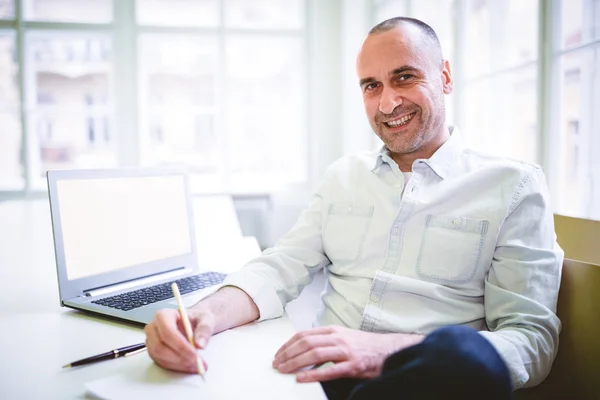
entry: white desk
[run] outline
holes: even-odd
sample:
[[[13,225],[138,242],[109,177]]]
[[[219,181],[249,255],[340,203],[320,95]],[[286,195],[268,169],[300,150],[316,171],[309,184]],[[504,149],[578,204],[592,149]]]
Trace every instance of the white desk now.
[[[112,375],[130,367],[140,360],[137,356],[98,363],[78,368],[63,370],[60,366],[75,360],[115,348],[144,341],[144,333],[140,327],[109,321],[60,307],[59,302],[51,229],[47,202],[43,201],[0,202],[0,399],[63,399],[84,398],[84,383]],[[279,319],[251,325],[241,328],[255,330],[265,335],[273,335],[278,340],[289,337],[294,331],[287,316]],[[314,398],[325,398],[319,388]]]

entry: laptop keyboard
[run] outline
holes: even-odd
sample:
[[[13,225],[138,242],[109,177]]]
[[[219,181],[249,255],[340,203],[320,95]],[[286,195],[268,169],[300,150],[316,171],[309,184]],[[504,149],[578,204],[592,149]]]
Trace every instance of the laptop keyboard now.
[[[215,272],[206,272],[200,274],[165,283],[128,292],[113,296],[92,301],[93,303],[125,311],[129,311],[143,306],[174,297],[171,288],[171,283],[176,282],[182,295],[194,291],[219,284],[224,280],[226,274]]]

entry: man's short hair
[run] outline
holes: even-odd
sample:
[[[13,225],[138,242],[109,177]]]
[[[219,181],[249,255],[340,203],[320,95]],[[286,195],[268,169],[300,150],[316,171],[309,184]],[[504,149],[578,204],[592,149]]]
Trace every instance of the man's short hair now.
[[[376,25],[369,31],[369,35],[386,32],[396,28],[403,24],[409,24],[414,26],[420,30],[427,38],[431,40],[435,47],[439,51],[440,57],[442,53],[440,41],[434,29],[424,22],[415,18],[405,17],[400,16],[388,19]]]

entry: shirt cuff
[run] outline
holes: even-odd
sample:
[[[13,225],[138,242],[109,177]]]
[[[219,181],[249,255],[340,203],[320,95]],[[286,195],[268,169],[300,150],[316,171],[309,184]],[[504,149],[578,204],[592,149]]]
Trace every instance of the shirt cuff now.
[[[284,311],[283,306],[278,296],[276,291],[268,282],[264,277],[248,271],[241,270],[237,272],[229,274],[225,279],[220,286],[234,286],[239,288],[248,294],[257,306],[260,315],[258,321],[276,318],[282,316]]]
[[[494,347],[508,368],[511,378],[513,390],[519,389],[523,384],[527,382],[529,378],[529,374],[526,369],[522,359],[514,344],[502,336],[494,332],[486,331],[480,331],[479,333]]]

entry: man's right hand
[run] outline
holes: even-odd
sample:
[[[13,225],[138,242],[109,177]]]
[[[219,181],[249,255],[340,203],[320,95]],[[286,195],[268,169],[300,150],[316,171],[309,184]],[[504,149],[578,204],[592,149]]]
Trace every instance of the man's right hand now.
[[[202,349],[206,347],[211,337],[219,332],[257,320],[260,316],[258,308],[251,298],[240,288],[229,286],[225,286],[192,307],[186,310],[194,333],[194,340],[197,348]],[[174,309],[164,309],[157,312],[154,319],[145,327],[146,337],[146,344],[150,357],[160,366],[167,369],[184,372],[197,373],[197,358],[196,349],[188,342],[178,310]],[[204,362],[205,370],[208,366]]]
[[[181,319],[177,309],[164,309],[157,312],[154,319],[145,327],[146,339],[146,344],[150,357],[161,367],[175,371],[197,373],[197,355],[196,350],[187,340]],[[205,309],[186,309],[194,332],[194,338],[197,348],[204,349],[208,343],[215,330],[215,315]],[[208,365],[203,361],[206,370]]]

